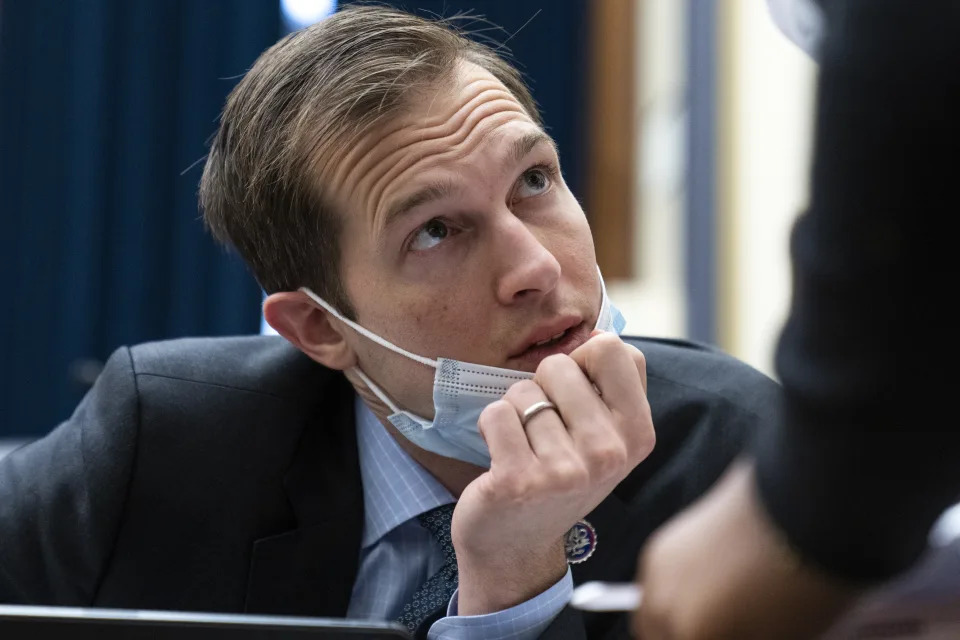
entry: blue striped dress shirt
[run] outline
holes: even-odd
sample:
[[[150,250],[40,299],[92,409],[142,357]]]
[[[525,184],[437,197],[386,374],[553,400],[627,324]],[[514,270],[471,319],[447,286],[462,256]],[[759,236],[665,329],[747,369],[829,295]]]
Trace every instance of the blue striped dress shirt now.
[[[361,545],[360,563],[347,614],[349,618],[360,619],[393,620],[420,586],[443,565],[443,555],[438,543],[420,523],[417,516],[439,506],[454,502],[454,498],[436,479],[405,452],[359,398],[355,400],[359,458],[363,489],[365,517]],[[569,569],[564,578],[535,598],[505,610],[485,615],[457,616],[457,593],[452,597],[446,616],[435,622],[429,630],[429,640],[529,640],[538,637],[570,600],[573,587],[572,576]]]

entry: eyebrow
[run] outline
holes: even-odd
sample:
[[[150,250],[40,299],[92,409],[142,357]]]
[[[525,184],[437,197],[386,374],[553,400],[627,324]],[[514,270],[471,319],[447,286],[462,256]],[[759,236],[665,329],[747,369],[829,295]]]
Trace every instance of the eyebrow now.
[[[399,201],[390,208],[384,218],[384,229],[398,218],[418,207],[428,203],[446,198],[460,190],[459,186],[451,180],[442,180],[427,185],[405,198]],[[557,146],[551,137],[542,131],[538,131],[525,134],[512,143],[508,158],[513,164],[519,164],[537,145],[548,144],[557,154]]]
[[[384,227],[388,227],[393,221],[421,205],[448,197],[460,189],[450,180],[443,180],[429,184],[392,206],[385,216]]]
[[[542,144],[547,144],[553,149],[554,153],[558,153],[557,145],[551,137],[542,131],[537,131],[526,134],[515,140],[512,146],[510,158],[513,163],[518,163],[524,159],[533,149]]]

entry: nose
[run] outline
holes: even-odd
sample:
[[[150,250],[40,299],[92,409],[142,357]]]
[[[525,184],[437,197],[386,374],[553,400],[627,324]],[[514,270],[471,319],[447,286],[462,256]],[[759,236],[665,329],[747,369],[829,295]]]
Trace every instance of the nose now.
[[[527,225],[517,218],[509,215],[500,231],[497,244],[504,266],[496,285],[498,298],[502,304],[509,305],[538,298],[552,291],[560,280],[561,270],[559,262]]]

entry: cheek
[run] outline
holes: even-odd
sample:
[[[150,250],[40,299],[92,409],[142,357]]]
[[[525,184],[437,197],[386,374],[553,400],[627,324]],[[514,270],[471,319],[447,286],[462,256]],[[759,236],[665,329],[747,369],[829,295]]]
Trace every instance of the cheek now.
[[[454,287],[428,302],[424,302],[425,312],[423,308],[411,309],[410,314],[420,317],[408,322],[412,329],[411,342],[417,344],[421,353],[428,354],[432,357],[441,356],[462,359],[470,359],[476,355],[472,351],[472,346],[485,343],[485,334],[488,332],[491,320],[492,304],[476,294],[478,287],[465,284]]]
[[[402,327],[408,335],[415,336],[419,335],[423,331],[429,329],[431,317],[434,310],[431,304],[415,303],[409,298],[398,302],[396,309],[396,315],[391,314],[384,320],[395,326]]]
[[[435,296],[424,296],[422,292],[410,292],[397,294],[395,290],[390,292],[393,305],[379,307],[376,312],[376,322],[396,340],[404,348],[418,354],[435,358],[438,349],[449,345],[454,338],[462,334],[465,321],[470,315],[470,301],[461,299],[463,287]]]
[[[595,268],[596,260],[595,249],[590,227],[586,217],[576,200],[568,194],[563,205],[562,224],[558,225],[555,236],[554,245],[556,247],[555,256],[564,269],[570,268],[578,271],[587,265],[591,270]]]

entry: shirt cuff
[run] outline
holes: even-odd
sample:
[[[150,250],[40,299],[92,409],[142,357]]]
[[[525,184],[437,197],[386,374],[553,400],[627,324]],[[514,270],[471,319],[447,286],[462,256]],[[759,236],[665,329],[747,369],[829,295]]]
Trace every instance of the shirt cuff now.
[[[511,608],[487,614],[464,616],[457,615],[459,590],[454,592],[447,609],[447,616],[436,621],[431,627],[428,633],[428,640],[533,640],[543,632],[570,601],[573,590],[573,578],[569,567],[564,577],[548,589],[535,597]]]

